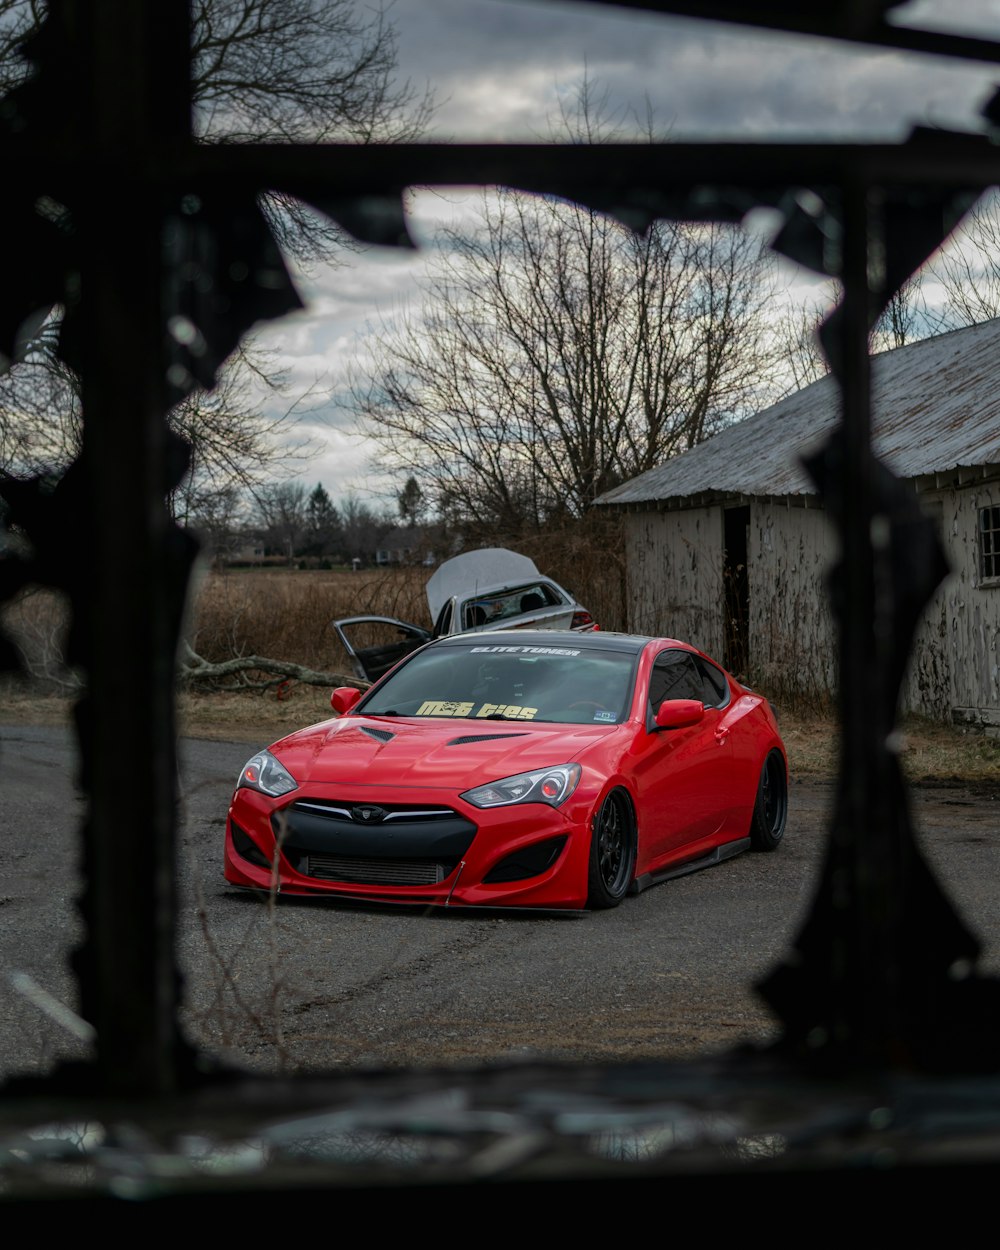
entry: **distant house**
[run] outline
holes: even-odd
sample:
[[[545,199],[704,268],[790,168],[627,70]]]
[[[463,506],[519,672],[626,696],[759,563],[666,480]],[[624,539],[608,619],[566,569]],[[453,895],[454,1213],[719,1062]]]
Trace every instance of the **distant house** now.
[[[629,628],[688,639],[769,689],[830,690],[834,681],[835,632],[823,581],[835,554],[835,536],[799,457],[819,445],[840,417],[840,395],[834,379],[828,376],[683,454],[601,496],[597,504],[625,510]],[[974,724],[1000,732],[1000,319],[885,352],[872,359],[873,446],[876,454],[912,487],[925,510],[939,519],[952,571],[924,617],[904,693],[904,707],[938,718]]]
[[[247,541],[227,552],[226,557],[226,562],[232,564],[254,564],[263,563],[265,556],[265,548],[262,542],[256,541]]]
[[[413,525],[393,528],[380,538],[375,554],[376,564],[380,566],[421,564],[430,566],[437,562],[437,558],[434,551],[434,544],[437,537],[437,527]]]

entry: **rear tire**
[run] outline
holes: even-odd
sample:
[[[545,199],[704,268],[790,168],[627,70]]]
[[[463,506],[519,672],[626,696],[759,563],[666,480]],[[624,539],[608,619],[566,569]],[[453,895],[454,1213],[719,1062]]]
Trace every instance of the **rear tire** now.
[[[780,751],[772,750],[765,760],[760,776],[750,831],[751,847],[758,851],[773,851],[779,846],[785,832],[788,793],[786,764]]]
[[[624,898],[633,879],[636,856],[635,824],[630,801],[623,791],[617,789],[606,797],[593,820],[588,877],[588,907],[596,910],[616,907]]]

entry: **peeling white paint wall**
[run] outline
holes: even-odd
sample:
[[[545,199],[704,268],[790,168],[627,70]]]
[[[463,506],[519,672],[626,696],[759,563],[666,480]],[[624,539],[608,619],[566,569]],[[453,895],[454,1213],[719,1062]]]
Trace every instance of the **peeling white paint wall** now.
[[[996,727],[1000,726],[1000,579],[983,582],[979,573],[978,526],[980,508],[1000,506],[1000,484],[994,482],[953,492],[943,498],[943,531],[946,549],[953,571],[946,588],[947,610],[947,632],[951,657],[951,704],[956,719],[970,723]]]
[[[836,553],[836,538],[824,512],[818,508],[791,507],[783,503],[752,503],[748,552],[749,592],[749,659],[753,678],[765,692],[831,695],[835,687],[836,645],[833,621],[824,581]]]
[[[901,709],[940,720],[950,720],[953,700],[952,687],[953,658],[948,635],[949,602],[953,579],[950,575],[941,584],[925,610],[915,633],[914,644],[900,698]],[[918,502],[923,511],[935,520],[943,539],[945,501],[939,496],[921,495]],[[954,492],[949,492],[949,498],[954,499]]]
[[[674,637],[691,643],[711,655],[721,658],[723,646],[723,519],[720,507],[668,512],[629,513],[626,518],[627,598],[628,628],[638,633]]]

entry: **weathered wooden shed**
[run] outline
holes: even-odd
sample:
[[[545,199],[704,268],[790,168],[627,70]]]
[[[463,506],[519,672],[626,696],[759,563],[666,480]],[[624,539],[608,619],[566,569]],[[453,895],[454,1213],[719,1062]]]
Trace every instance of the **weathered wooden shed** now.
[[[686,638],[774,693],[831,691],[836,677],[833,625],[823,581],[836,552],[835,537],[800,460],[823,440],[840,416],[840,395],[832,377],[826,377],[681,455],[601,496],[597,504],[625,510],[629,628]],[[872,444],[877,455],[916,492],[924,509],[939,519],[951,571],[923,619],[903,696],[906,710],[1000,730],[1000,325],[999,319],[930,338],[875,356],[872,361]]]

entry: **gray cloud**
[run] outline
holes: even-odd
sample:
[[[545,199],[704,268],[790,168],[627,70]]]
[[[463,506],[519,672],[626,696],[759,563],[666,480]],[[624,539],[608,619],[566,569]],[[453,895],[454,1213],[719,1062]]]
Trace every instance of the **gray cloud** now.
[[[644,114],[648,98],[662,124],[670,124],[676,137],[775,133],[829,137],[900,137],[915,123],[975,128],[978,109],[1000,72],[996,67],[961,65],[947,58],[919,57],[820,40],[561,0],[397,0],[390,11],[398,30],[402,74],[417,83],[430,82],[441,103],[434,128],[440,137],[525,139],[541,135],[560,88],[570,87],[585,75],[611,93],[614,105]],[[924,3],[916,16],[947,18],[947,9]],[[989,12],[978,4],[980,30]]]

